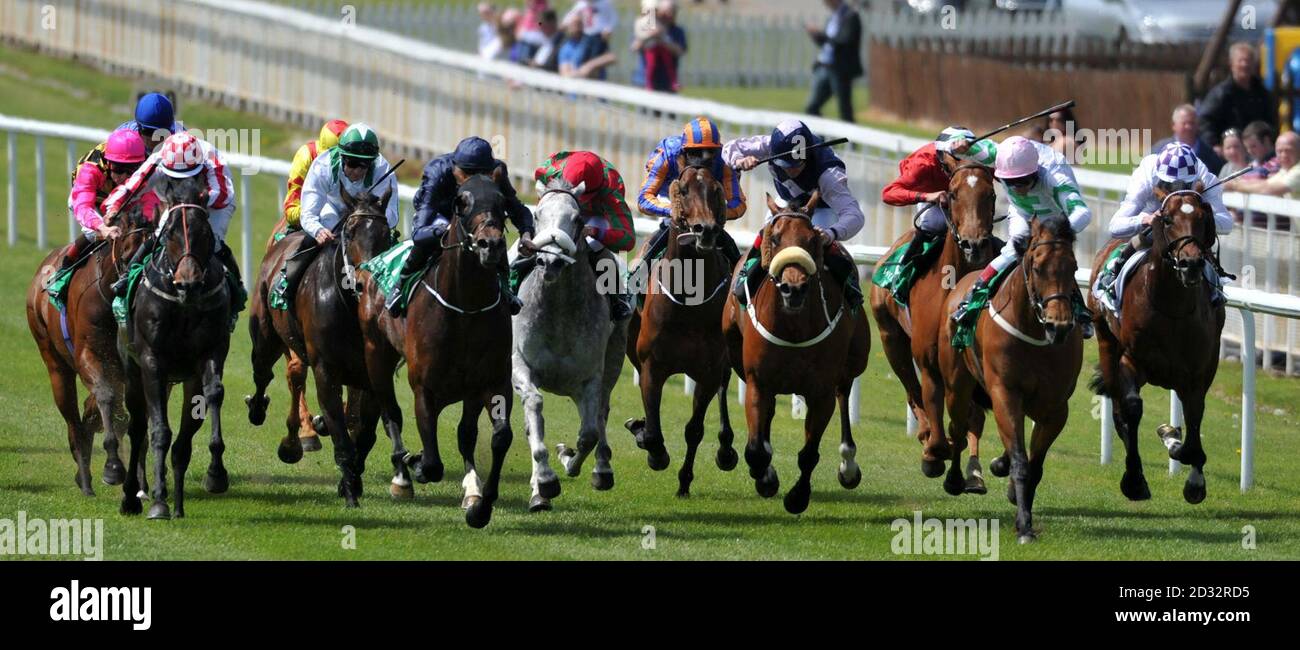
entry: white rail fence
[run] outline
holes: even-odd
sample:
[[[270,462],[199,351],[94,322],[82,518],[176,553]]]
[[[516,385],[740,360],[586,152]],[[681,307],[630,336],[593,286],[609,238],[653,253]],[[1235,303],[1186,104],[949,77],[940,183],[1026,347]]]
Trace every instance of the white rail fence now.
[[[1230,287],[1227,291],[1230,305],[1247,324],[1242,345],[1243,378],[1241,424],[1241,464],[1240,489],[1245,493],[1253,483],[1253,467],[1256,354],[1253,322],[1257,313],[1291,319],[1300,318],[1300,297],[1275,294],[1255,290]],[[0,129],[7,134],[7,234],[10,247],[17,244],[19,191],[16,143],[20,135],[33,137],[36,142],[36,166],[39,171],[45,167],[45,140],[64,140],[69,172],[76,159],[77,145],[103,142],[109,134],[105,130],[72,125],[52,123],[0,115]],[[241,263],[246,279],[254,267],[251,255],[254,214],[250,210],[250,170],[288,179],[289,162],[238,154],[228,154],[228,163],[239,175],[239,188],[237,192]],[[49,213],[45,211],[45,174],[37,173],[33,194],[38,248],[47,246]],[[1110,463],[1114,433],[1110,401],[1105,399],[1101,421],[1101,463]],[[850,250],[861,265],[873,265],[883,257],[888,248],[881,246],[851,245]],[[860,379],[854,381],[849,416],[855,424],[860,418]],[[637,234],[646,235],[658,228],[657,220],[636,219]],[[67,241],[77,236],[78,227],[72,215],[65,210],[67,222]],[[416,187],[401,184],[398,197],[409,203],[413,199]],[[1172,392],[1171,422],[1181,424],[1181,408]],[[753,239],[753,233],[735,232],[734,237],[742,245]],[[801,401],[796,395],[791,408],[795,417],[802,417]],[[1080,269],[1077,277],[1081,286],[1086,286],[1090,269]],[[744,404],[744,384],[740,381],[737,392],[739,403]],[[910,436],[914,425],[910,409],[906,409]],[[408,233],[410,214],[408,210],[404,215]],[[685,390],[692,392],[693,386],[688,377]],[[1170,472],[1177,471],[1178,465],[1171,460]],[[284,189],[281,185],[277,199],[282,202]]]

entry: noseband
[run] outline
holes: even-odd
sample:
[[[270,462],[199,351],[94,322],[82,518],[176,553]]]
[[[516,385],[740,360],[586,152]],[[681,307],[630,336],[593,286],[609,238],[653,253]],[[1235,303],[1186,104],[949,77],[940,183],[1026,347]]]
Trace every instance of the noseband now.
[[[1189,263],[1179,259],[1178,255],[1189,245],[1195,243],[1202,253],[1202,264],[1205,256],[1212,250],[1213,242],[1207,244],[1194,234],[1179,237],[1167,242],[1161,255],[1179,273],[1184,285],[1190,284],[1181,277],[1191,269]],[[1166,211],[1166,206],[1171,197],[1178,195],[1193,195],[1204,204],[1204,196],[1194,190],[1185,189],[1171,192],[1162,200],[1159,217],[1162,227],[1166,228],[1172,226],[1174,220]],[[1184,210],[1192,206],[1184,203]],[[1198,275],[1191,281],[1196,282],[1200,276]],[[1191,214],[1195,209],[1187,210],[1187,214]]]
[[[1030,280],[1029,270],[1031,258],[1028,253],[1037,247],[1057,245],[1070,246],[1069,242],[1059,239],[1053,239],[1030,244],[1023,257],[1022,270],[1023,279],[1030,302],[1036,317],[1040,324],[1046,325],[1045,309],[1050,302],[1056,300],[1063,300],[1068,302],[1072,300],[1072,292],[1065,292],[1053,294],[1042,298],[1038,297],[1037,291]]]
[[[948,229],[961,251],[974,251],[974,245],[971,241],[964,239],[958,231],[958,227],[951,215],[951,207],[947,211],[941,206],[935,206],[931,209],[939,209],[943,215]],[[974,162],[964,162],[952,170],[950,176],[955,176],[957,172],[966,169],[971,169],[986,175],[991,175],[989,168]],[[948,205],[953,206],[956,197],[953,192],[948,191]]]

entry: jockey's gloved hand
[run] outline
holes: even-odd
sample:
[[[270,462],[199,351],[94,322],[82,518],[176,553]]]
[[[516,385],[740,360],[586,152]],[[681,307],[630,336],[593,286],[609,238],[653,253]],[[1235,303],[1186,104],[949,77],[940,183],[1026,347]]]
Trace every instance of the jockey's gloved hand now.
[[[820,243],[823,248],[833,245],[837,239],[833,231],[827,228],[819,228],[816,229],[820,237]]]

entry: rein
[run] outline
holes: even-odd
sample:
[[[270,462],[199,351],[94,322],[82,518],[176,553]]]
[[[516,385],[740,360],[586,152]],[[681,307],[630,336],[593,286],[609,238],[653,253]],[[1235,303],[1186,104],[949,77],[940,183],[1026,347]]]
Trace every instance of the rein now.
[[[1022,279],[1028,300],[1040,325],[1046,325],[1045,308],[1052,300],[1064,300],[1068,302],[1072,299],[1071,294],[1064,292],[1050,295],[1044,298],[1038,297],[1037,292],[1030,281],[1029,274],[1030,259],[1027,252],[1039,246],[1060,245],[1069,246],[1069,242],[1058,239],[1053,239],[1030,244],[1021,260]],[[997,325],[1012,336],[1021,341],[1037,347],[1045,347],[1053,344],[1049,339],[1030,336],[1015,326],[1000,313],[1002,308],[994,309],[991,300],[988,309],[992,318]],[[1007,303],[1003,304],[1004,309]]]
[[[793,348],[805,348],[813,346],[825,340],[836,328],[844,313],[844,301],[842,300],[834,316],[830,315],[824,289],[824,283],[819,272],[816,279],[821,299],[823,312],[827,325],[820,333],[811,338],[801,342],[792,342],[778,337],[761,324],[757,314],[753,297],[750,292],[748,282],[743,283],[747,302],[746,309],[750,322],[763,339],[777,346]],[[778,220],[784,218],[791,218],[800,219],[811,224],[812,220],[810,216],[801,212],[785,211],[773,215],[770,223],[774,223]],[[775,279],[769,275],[768,280],[775,284]]]
[[[484,307],[476,309],[466,309],[458,306],[449,301],[434,288],[442,265],[440,261],[434,265],[433,274],[433,285],[422,279],[421,284],[438,302],[446,308],[463,315],[474,315],[490,311],[496,308],[502,301],[502,290],[498,282],[496,296],[492,303]],[[477,254],[479,248],[473,243],[472,232],[465,228],[462,217],[458,215],[455,220],[459,242],[447,245],[446,240],[450,234],[450,230],[444,233],[439,243],[442,250],[462,250]],[[494,214],[474,228],[474,232],[487,225],[500,224],[504,227],[504,223]]]

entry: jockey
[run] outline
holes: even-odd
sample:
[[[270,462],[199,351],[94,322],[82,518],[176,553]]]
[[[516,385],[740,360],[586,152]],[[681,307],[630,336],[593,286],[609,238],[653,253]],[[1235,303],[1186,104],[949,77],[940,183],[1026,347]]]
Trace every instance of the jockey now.
[[[994,175],[1003,182],[1009,202],[1009,238],[1000,254],[986,267],[952,316],[952,321],[961,322],[969,315],[977,312],[967,309],[976,295],[986,296],[992,279],[1019,259],[1031,233],[1030,219],[1058,215],[1066,217],[1075,233],[1083,231],[1091,220],[1091,213],[1080,192],[1071,167],[1062,155],[1047,145],[1032,141],[1020,136],[1011,136],[998,145]],[[1083,301],[1082,295],[1076,286],[1071,299],[1076,319],[1085,338],[1092,338],[1092,316]]]
[[[87,251],[88,246],[100,239],[113,239],[121,235],[120,226],[107,224],[96,206],[102,205],[113,189],[127,180],[147,158],[144,140],[134,130],[120,129],[111,134],[106,142],[94,148],[80,159],[73,174],[72,187],[68,201],[69,210],[82,228],[82,233],[66,250],[60,270],[65,270]],[[159,198],[151,191],[147,191],[135,199],[142,205],[146,219],[152,219]]]
[[[126,182],[114,189],[104,203],[105,220],[109,221],[121,211],[129,198],[142,191],[146,191],[148,182],[156,171],[162,171],[166,176],[179,179],[204,174],[206,179],[208,221],[217,241],[215,254],[230,275],[237,278],[240,272],[231,250],[225,243],[225,237],[235,210],[234,191],[230,173],[221,153],[210,144],[183,130],[168,137],[159,151],[151,154]],[[151,238],[148,243],[138,249],[130,264],[137,264],[153,249],[157,238]],[[126,295],[129,275],[123,275],[112,287],[116,295]],[[232,302],[238,298],[232,294]]]
[[[171,135],[185,130],[183,126],[175,121],[173,104],[166,96],[158,93],[149,93],[140,97],[135,108],[134,119],[119,125],[117,129],[128,129],[136,131],[145,140],[147,149],[151,149],[167,137]]]
[[[663,138],[646,164],[647,178],[638,196],[638,209],[643,214],[660,219],[660,227],[647,243],[641,261],[654,259],[666,248],[672,207],[668,198],[671,184],[686,167],[700,167],[709,170],[714,178],[721,183],[725,202],[725,219],[732,220],[742,217],[747,209],[746,200],[739,183],[741,174],[723,162],[721,155],[722,143],[717,127],[705,117],[699,117],[686,125],[682,134]],[[734,240],[724,229],[720,234],[719,246],[732,267],[741,256]]]
[[[942,131],[934,142],[926,144],[899,162],[899,176],[882,190],[882,201],[886,204],[896,206],[916,205],[915,233],[900,261],[904,265],[913,262],[922,251],[925,244],[940,239],[947,230],[948,216],[948,189],[952,174],[956,167],[966,161],[992,167],[996,158],[996,144],[988,140],[974,141],[975,135],[965,127],[951,126]]]
[[[499,169],[502,177],[497,186],[506,200],[507,216],[519,231],[521,239],[531,238],[534,229],[532,213],[518,198],[515,188],[511,185],[506,164],[495,157],[490,144],[480,137],[468,137],[459,142],[454,152],[433,158],[425,165],[420,186],[415,195],[412,240],[414,248],[400,272],[403,279],[423,271],[431,259],[435,264],[443,249],[439,244],[456,215],[455,203],[458,187],[470,177],[477,174],[492,175]],[[499,269],[502,286],[507,289],[512,314],[517,314],[521,307],[520,301],[509,289],[509,264],[503,259]],[[398,283],[387,301],[387,307],[394,316],[400,316],[404,310],[399,302],[404,280]]]
[[[346,121],[336,119],[328,122],[322,127],[316,140],[305,143],[297,151],[293,157],[286,188],[286,196],[282,206],[282,218],[288,229],[300,229],[301,197],[304,181],[310,167],[319,154],[336,146],[341,135],[349,125]]]
[[[822,141],[800,120],[786,120],[777,125],[770,135],[751,136],[730,141],[724,145],[722,155],[728,165],[741,171],[751,171],[765,157],[780,156],[769,163],[777,195],[789,205],[803,205],[815,190],[820,192],[820,200],[812,216],[813,225],[821,232],[831,254],[824,257],[828,271],[845,287],[847,301],[855,309],[862,305],[863,296],[855,264],[845,248],[835,243],[852,238],[862,229],[865,219],[859,204],[850,191],[844,163],[829,147],[803,150]],[[762,235],[760,231],[737,278],[733,293],[744,304],[747,283],[752,294],[767,272],[759,264]]]
[[[534,178],[538,183],[545,184],[562,177],[572,188],[584,184],[584,192],[577,197],[585,224],[583,230],[590,251],[589,262],[596,269],[601,258],[617,262],[614,252],[627,252],[635,246],[635,234],[631,212],[625,200],[625,187],[620,173],[607,161],[588,151],[560,151],[551,155],[534,171]],[[513,264],[512,283],[515,293],[535,264],[537,255],[522,251]],[[632,308],[627,294],[610,292],[609,296],[612,321],[618,321],[631,317]]]
[[[1171,142],[1159,153],[1147,155],[1135,170],[1130,180],[1125,198],[1111,220],[1109,226],[1111,236],[1118,239],[1129,239],[1118,256],[1099,273],[1097,285],[1103,290],[1093,293],[1110,311],[1119,311],[1110,290],[1123,266],[1135,251],[1148,248],[1151,244],[1149,224],[1162,209],[1154,193],[1157,188],[1166,193],[1191,190],[1198,181],[1207,187],[1216,184],[1217,178],[1196,156],[1191,147],[1179,142]],[[1203,198],[1211,206],[1216,232],[1221,235],[1230,232],[1233,226],[1233,218],[1222,201],[1223,186],[1218,186],[1203,192]],[[1227,302],[1215,264],[1206,263],[1204,269],[1212,305],[1216,307]]]
[[[304,231],[285,264],[284,281],[276,282],[272,291],[276,294],[274,302],[290,302],[299,280],[323,245],[336,239],[334,230],[349,210],[342,198],[342,190],[355,197],[368,193],[378,197],[390,193],[385,215],[389,229],[396,228],[399,221],[398,185],[395,175],[388,174],[391,165],[379,152],[380,144],[377,134],[365,123],[354,123],[341,134],[337,145],[319,154],[309,168],[303,182],[299,227]],[[382,177],[378,186],[372,187]]]

